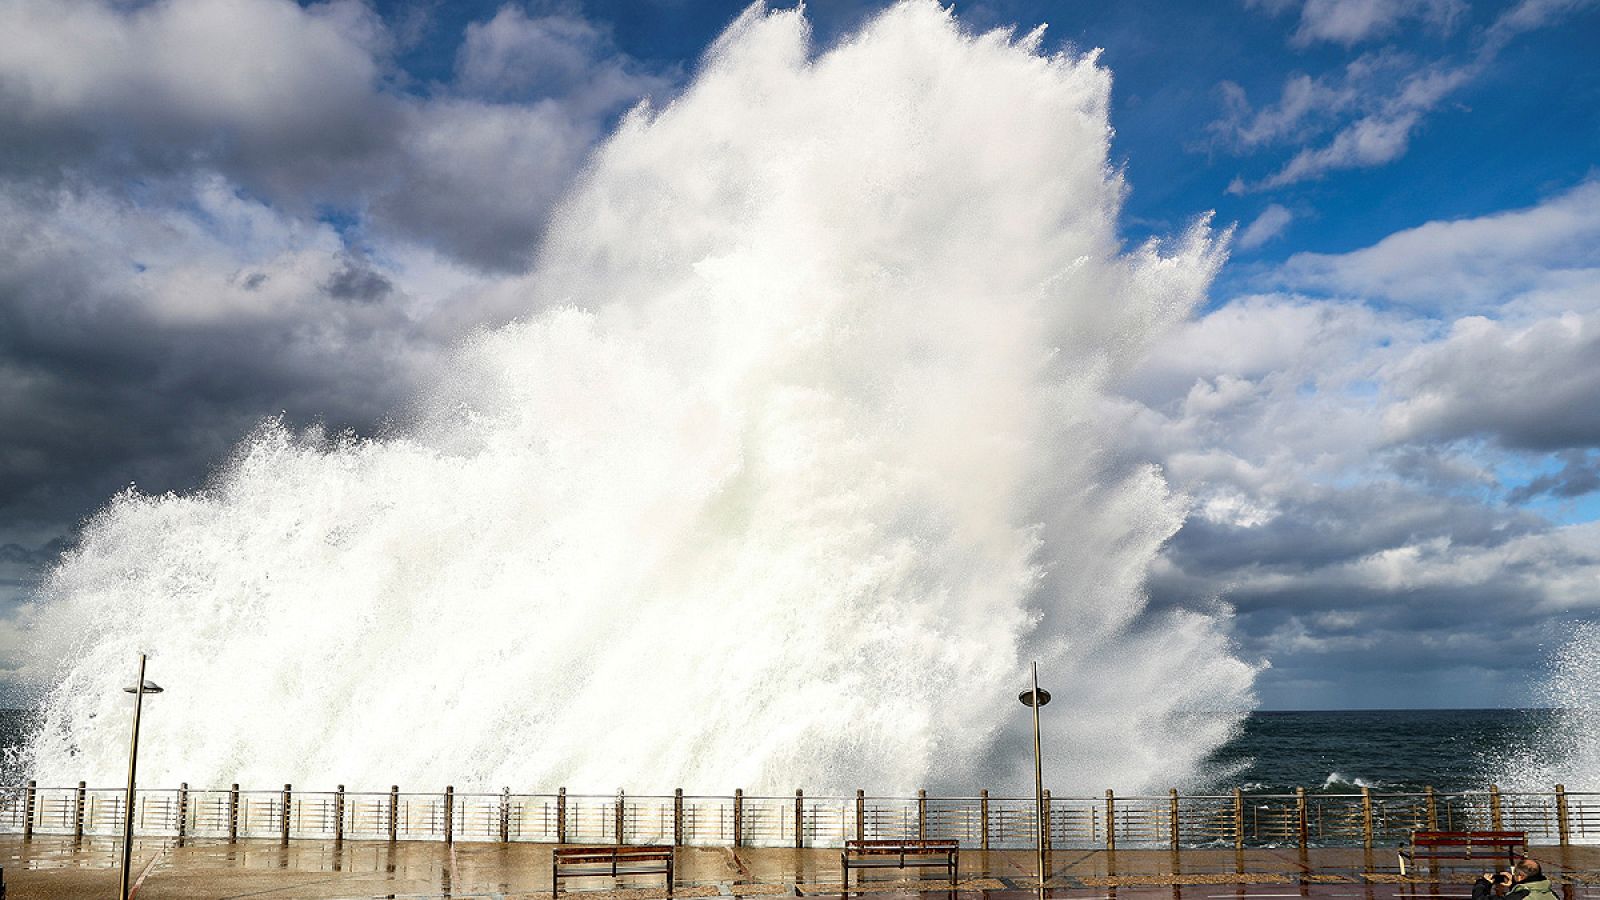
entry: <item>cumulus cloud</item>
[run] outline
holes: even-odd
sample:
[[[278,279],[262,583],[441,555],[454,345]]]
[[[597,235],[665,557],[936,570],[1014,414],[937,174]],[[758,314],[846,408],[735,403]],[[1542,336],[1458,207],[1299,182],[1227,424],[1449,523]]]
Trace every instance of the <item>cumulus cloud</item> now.
[[[603,29],[573,14],[531,17],[512,5],[466,29],[449,82],[410,82],[395,61],[401,38],[364,2],[345,0],[300,5],[290,0],[0,0],[0,418],[6,429],[0,468],[0,608],[21,597],[79,520],[132,480],[148,491],[193,488],[263,416],[371,432],[404,411],[415,386],[462,335],[528,312],[519,279],[554,205],[616,118],[642,99],[670,91],[680,73],[652,68],[627,57]]]
[[[1600,352],[1600,316],[1599,312],[1540,319],[1520,327],[1476,316],[1457,320],[1443,340],[1413,353],[1391,375],[1391,385],[1400,398],[1385,411],[1385,426],[1394,440],[1455,439],[1479,435],[1516,449],[1547,451],[1600,446]]]
[[[325,175],[329,166],[360,159],[380,149],[392,131],[393,104],[378,94],[385,34],[380,23],[358,2],[336,2],[303,9],[282,0],[179,0],[128,7],[89,0],[8,0],[0,5],[0,146],[8,169],[45,173],[91,162],[121,169],[186,169],[201,160],[228,167],[264,185],[298,188]]]
[[[508,271],[523,268],[556,199],[615,117],[642,98],[669,90],[677,73],[651,72],[619,50],[604,30],[572,15],[531,18],[509,5],[488,22],[471,24],[457,58],[457,80],[421,96],[391,85],[393,35],[365,4],[342,0],[302,8],[287,0],[172,0],[134,8],[97,0],[3,0],[0,4],[0,160],[8,173],[50,181],[87,177],[101,184],[183,176],[199,167],[218,173],[277,206],[311,216],[328,207],[361,219],[370,232],[422,242],[473,265]]]
[[[1293,255],[1271,278],[1276,285],[1298,291],[1368,298],[1424,308],[1462,311],[1481,310],[1514,296],[1539,292],[1549,296],[1552,305],[1600,272],[1600,182],[1587,182],[1533,207],[1456,221],[1432,222],[1393,234],[1367,248],[1340,255],[1305,253]]]
[[[1244,650],[1274,661],[1265,700],[1275,703],[1274,684],[1333,705],[1396,703],[1381,683],[1313,684],[1330,667],[1390,671],[1392,654],[1413,651],[1433,667],[1489,649],[1480,630],[1513,630],[1526,650],[1559,633],[1564,619],[1596,613],[1600,526],[1547,519],[1544,506],[1592,496],[1600,482],[1600,271],[1588,220],[1597,187],[1584,183],[1535,207],[1411,229],[1349,254],[1293,257],[1262,279],[1276,291],[1234,298],[1175,332],[1124,385],[1125,403],[1110,412],[1139,455],[1160,460],[1171,483],[1191,496],[1192,515],[1168,547],[1151,583],[1156,602],[1187,602],[1218,595],[1234,605]],[[1471,676],[1512,691],[1517,679],[1478,672]]]

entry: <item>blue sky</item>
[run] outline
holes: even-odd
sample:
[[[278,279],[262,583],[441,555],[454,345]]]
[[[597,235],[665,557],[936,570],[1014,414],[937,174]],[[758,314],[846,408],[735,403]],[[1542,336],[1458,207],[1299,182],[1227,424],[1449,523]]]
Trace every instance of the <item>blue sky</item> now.
[[[1477,706],[1542,702],[1534,659],[1559,647],[1564,629],[1600,611],[1600,43],[1600,4],[1578,0],[1240,0],[1207,4],[1006,2],[954,5],[969,30],[1046,25],[1046,51],[1099,49],[1112,77],[1112,158],[1130,188],[1119,225],[1127,246],[1179,233],[1201,214],[1237,231],[1208,300],[1120,384],[1116,408],[1129,456],[1158,463],[1194,509],[1149,576],[1154,607],[1231,604],[1239,654],[1264,663],[1257,690],[1265,708]],[[263,416],[374,431],[403,404],[452,341],[516,315],[493,286],[525,270],[552,207],[620,116],[643,97],[668,103],[742,4],[677,2],[295,4],[273,0],[112,2],[0,0],[0,500],[0,672],[16,697],[29,687],[16,613],[82,521],[129,481],[151,492],[194,489]],[[820,48],[849,34],[882,6],[825,0],[805,6]]]

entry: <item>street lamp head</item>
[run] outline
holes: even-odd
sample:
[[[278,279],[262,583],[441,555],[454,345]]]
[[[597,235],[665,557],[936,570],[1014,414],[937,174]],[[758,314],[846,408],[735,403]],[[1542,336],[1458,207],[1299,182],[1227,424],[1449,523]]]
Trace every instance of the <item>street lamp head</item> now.
[[[140,687],[129,686],[122,689],[128,693],[158,694],[163,692],[163,688],[147,678]]]
[[[1035,706],[1034,699],[1035,691],[1031,690],[1021,692],[1018,696],[1019,702],[1023,705],[1031,708]],[[1050,702],[1051,696],[1049,692],[1043,689],[1037,689],[1038,699],[1037,706],[1042,707]]]

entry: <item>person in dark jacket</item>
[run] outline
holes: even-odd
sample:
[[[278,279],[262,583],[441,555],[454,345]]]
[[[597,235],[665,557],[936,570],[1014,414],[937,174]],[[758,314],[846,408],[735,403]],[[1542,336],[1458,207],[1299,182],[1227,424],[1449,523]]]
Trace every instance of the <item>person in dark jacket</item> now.
[[[1473,887],[1473,900],[1559,900],[1553,891],[1550,880],[1543,874],[1541,864],[1535,859],[1524,857],[1516,862],[1509,870],[1496,873],[1486,873],[1477,880]]]

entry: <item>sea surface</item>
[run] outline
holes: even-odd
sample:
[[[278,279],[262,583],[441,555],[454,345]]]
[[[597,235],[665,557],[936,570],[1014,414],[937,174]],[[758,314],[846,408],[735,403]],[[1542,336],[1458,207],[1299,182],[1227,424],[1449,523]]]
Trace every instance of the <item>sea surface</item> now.
[[[1311,791],[1346,793],[1366,786],[1376,791],[1409,791],[1431,786],[1440,791],[1481,790],[1508,774],[1505,767],[1528,736],[1552,725],[1559,712],[1547,709],[1493,709],[1485,710],[1382,710],[1251,713],[1240,735],[1213,755],[1212,763],[1224,772],[1216,786],[1273,793],[1290,792],[1298,786]]]
[[[1220,774],[1210,788],[1223,792],[1237,786],[1251,792],[1285,793],[1301,786],[1312,792],[1347,793],[1366,786],[1378,791],[1409,791],[1431,786],[1440,791],[1483,789],[1504,772],[1504,760],[1512,755],[1523,735],[1548,725],[1556,714],[1553,710],[1492,709],[1488,710],[1399,710],[1256,712],[1247,718],[1239,735],[1212,756],[1211,764]],[[0,755],[10,760],[34,717],[26,710],[0,709]]]

